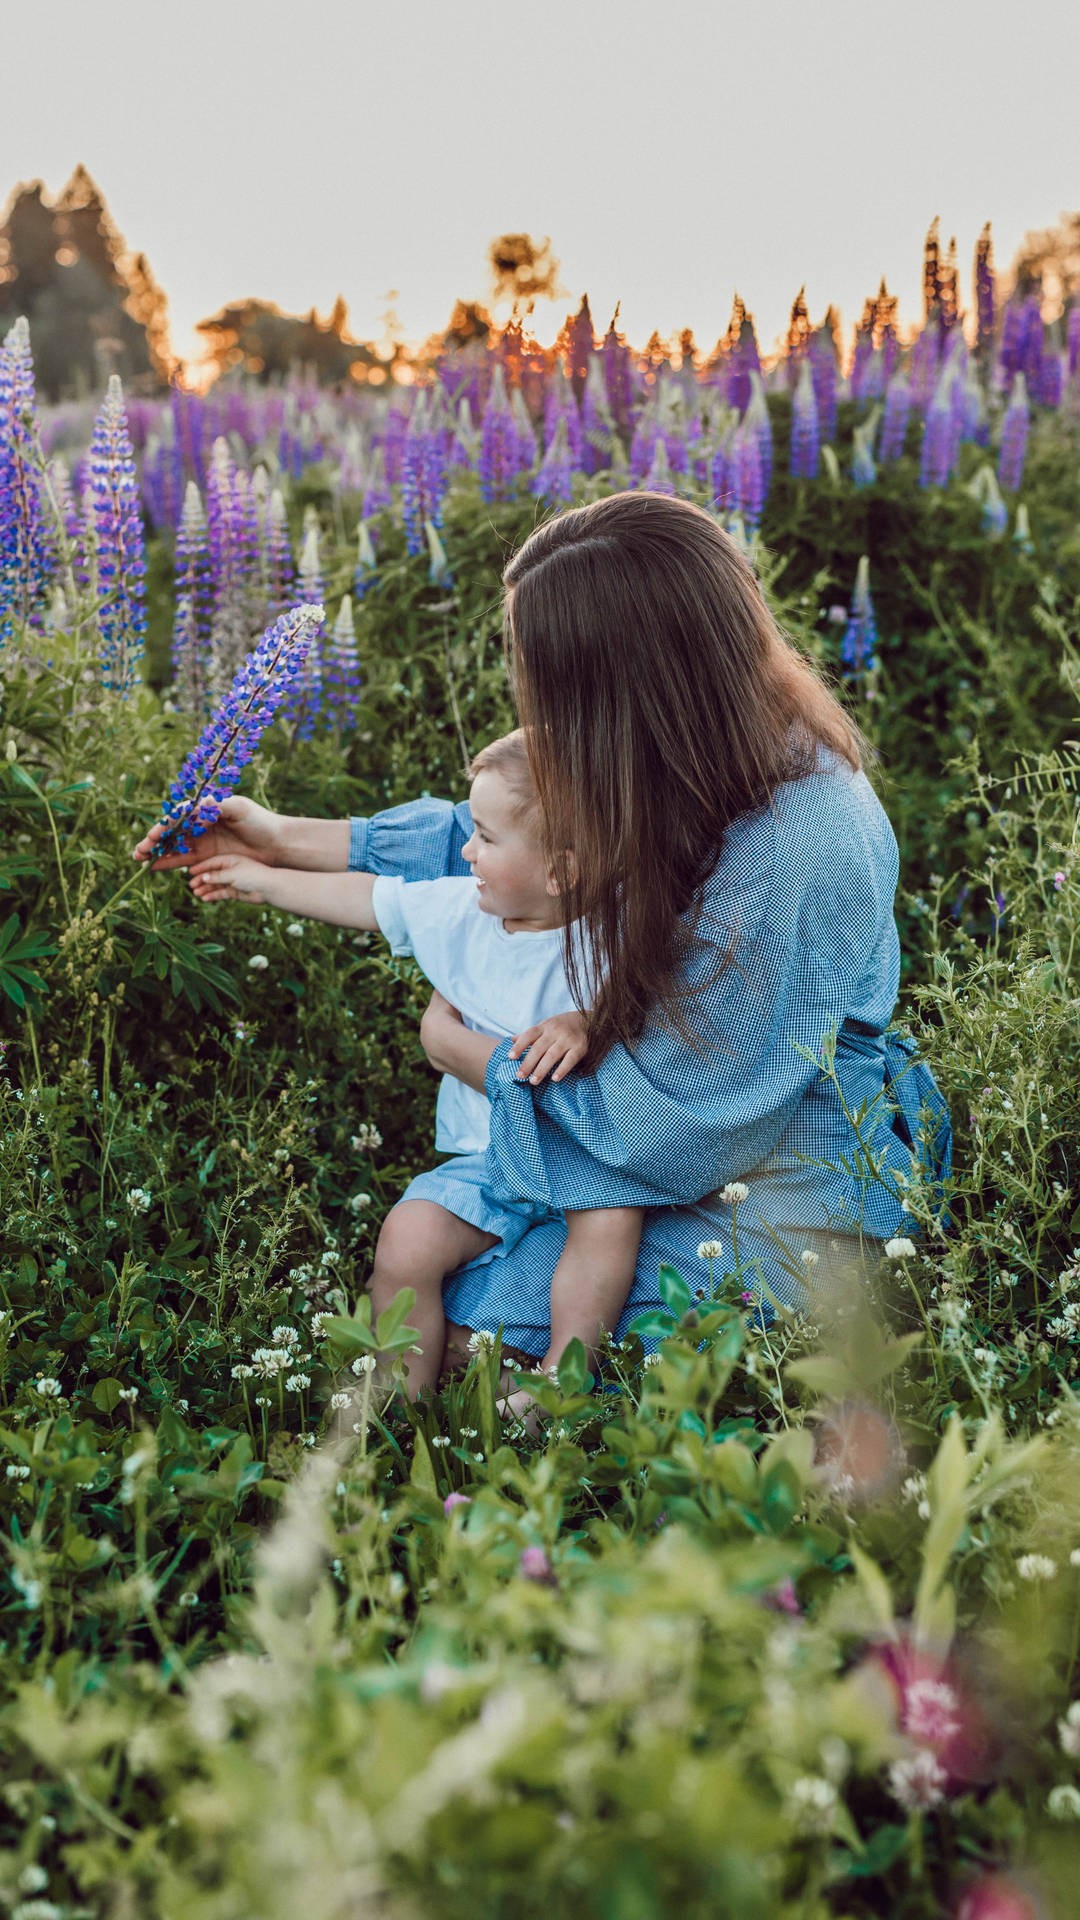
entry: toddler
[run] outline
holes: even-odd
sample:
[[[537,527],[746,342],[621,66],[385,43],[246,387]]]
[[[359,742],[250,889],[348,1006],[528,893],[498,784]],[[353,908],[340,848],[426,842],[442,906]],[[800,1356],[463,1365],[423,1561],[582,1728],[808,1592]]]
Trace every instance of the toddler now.
[[[200,900],[244,899],[335,924],[384,934],[395,954],[413,956],[433,987],[459,1011],[466,1026],[501,1040],[514,1035],[511,1057],[524,1059],[531,1085],[562,1078],[584,1056],[586,1022],[581,1011],[565,1012],[571,998],[563,961],[563,920],[556,883],[544,860],[524,734],[520,728],[485,747],[470,764],[473,833],[461,851],[472,876],[416,882],[358,872],[322,873],[270,867],[248,857],[227,855],[191,860],[190,885]],[[436,1148],[458,1155],[417,1178],[385,1219],[376,1250],[370,1289],[376,1316],[407,1285],[417,1292],[409,1322],[418,1329],[420,1351],[405,1356],[410,1396],[437,1382],[446,1338],[441,1289],[449,1274],[499,1243],[493,1206],[482,1191],[491,1107],[485,1094],[446,1074],[436,1104]],[[549,1370],[574,1336],[592,1351],[603,1328],[613,1331],[632,1285],[641,1231],[640,1208],[567,1212],[567,1239],[552,1280],[549,1347],[539,1365]],[[532,1397],[521,1391],[506,1403],[511,1412],[533,1416]]]

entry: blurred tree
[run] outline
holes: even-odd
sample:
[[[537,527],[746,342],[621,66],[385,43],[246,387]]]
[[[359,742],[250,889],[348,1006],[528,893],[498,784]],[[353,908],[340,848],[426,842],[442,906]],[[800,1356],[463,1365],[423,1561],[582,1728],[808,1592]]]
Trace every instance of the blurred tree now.
[[[1080,212],[1062,213],[1058,226],[1026,233],[1013,262],[1010,275],[1012,288],[1021,297],[1041,291],[1047,318],[1080,298]]]
[[[372,344],[354,341],[347,332],[347,306],[339,295],[328,318],[321,321],[314,308],[305,317],[284,313],[275,304],[252,298],[235,302],[197,324],[207,343],[207,356],[218,374],[238,367],[265,382],[285,375],[298,365],[308,369],[321,385],[368,378],[374,368],[389,372]]]
[[[21,314],[30,321],[37,388],[51,399],[99,385],[106,375],[117,371],[134,390],[156,388],[168,378],[172,362],[168,336],[167,301],[142,254],[130,254],[109,215],[104,199],[88,172],[80,164],[56,200],[49,199],[40,180],[16,187],[0,222],[0,335]]]
[[[550,237],[537,241],[525,233],[507,233],[492,241],[489,254],[493,285],[493,304],[508,299],[514,308],[522,307],[527,313],[538,299],[562,299],[567,292],[560,284],[559,263],[552,255]]]

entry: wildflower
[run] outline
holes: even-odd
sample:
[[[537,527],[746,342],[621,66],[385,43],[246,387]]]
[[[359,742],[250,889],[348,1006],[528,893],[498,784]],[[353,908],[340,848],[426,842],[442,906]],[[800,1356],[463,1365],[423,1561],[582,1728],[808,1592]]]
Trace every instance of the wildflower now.
[[[1057,1725],[1060,1744],[1063,1752],[1071,1758],[1080,1759],[1080,1701],[1074,1701],[1068,1709],[1064,1718],[1058,1721]]]
[[[300,1334],[292,1327],[285,1324],[279,1324],[272,1329],[272,1341],[275,1346],[297,1346],[300,1342]]]
[[[762,1596],[764,1605],[772,1611],[780,1612],[793,1616],[801,1616],[802,1611],[792,1576],[788,1576],[776,1586],[768,1591]]]
[[[315,1447],[315,1434],[308,1433],[299,1436],[299,1444],[305,1447]]]
[[[261,1394],[255,1396],[254,1403],[256,1407],[265,1408],[271,1406],[272,1402],[270,1396]]]
[[[927,1678],[914,1680],[905,1691],[903,1707],[903,1729],[917,1742],[935,1747],[945,1744],[961,1731],[961,1722],[958,1716],[959,1701],[954,1689],[944,1682]]]
[[[451,1443],[450,1436],[435,1434],[430,1437],[430,1444],[433,1449],[437,1450],[441,1450],[449,1447]]]
[[[818,472],[820,439],[819,414],[809,358],[803,358],[793,398],[789,471],[792,477],[816,478]]]
[[[891,1260],[914,1258],[916,1254],[916,1247],[910,1239],[905,1237],[895,1237],[886,1242],[884,1248],[885,1256]]]
[[[444,1512],[448,1517],[456,1507],[471,1504],[470,1497],[458,1492],[451,1492],[444,1500]]]
[[[352,1364],[351,1371],[356,1375],[366,1374],[374,1371],[377,1363],[374,1355],[369,1353],[357,1358]]]
[[[717,1259],[723,1256],[724,1248],[722,1243],[716,1240],[711,1240],[700,1243],[697,1250],[698,1259],[709,1260]]]
[[[519,1561],[519,1573],[525,1579],[540,1584],[555,1586],[557,1582],[553,1568],[544,1549],[539,1546],[527,1546],[522,1550]]]
[[[926,1748],[911,1758],[896,1761],[889,1767],[887,1776],[889,1789],[900,1805],[908,1811],[929,1809],[940,1803],[944,1797],[948,1776],[935,1755]]]
[[[218,819],[223,800],[234,790],[261,737],[302,669],[324,614],[320,605],[302,604],[291,609],[267,629],[240,668],[227,695],[177,776],[163,805],[162,822],[166,830],[155,849],[155,855],[190,850],[191,841]]]
[[[41,484],[35,469],[37,452],[34,379],[28,323],[22,315],[16,319],[0,345],[0,645],[16,624],[27,622],[46,596],[48,586],[49,542]],[[10,761],[16,757],[10,741],[7,756]]]
[[[643,1368],[650,1369],[660,1365],[663,1357],[659,1352],[653,1352],[644,1356],[643,1363]]]
[[[264,1378],[270,1378],[286,1369],[291,1363],[291,1353],[280,1348],[259,1348],[252,1354],[252,1362],[255,1372]]]
[[[1017,1561],[1017,1572],[1022,1579],[1032,1582],[1049,1581],[1057,1574],[1057,1566],[1055,1561],[1047,1556],[1037,1553],[1030,1553],[1019,1557]]]
[[[285,1385],[287,1391],[303,1391],[310,1387],[311,1379],[309,1375],[302,1373],[291,1374],[286,1380]]]
[[[841,644],[841,656],[844,678],[857,679],[872,672],[876,664],[875,650],[877,641],[876,617],[869,586],[869,559],[863,554],[857,564],[856,579],[848,621]]]
[[[1017,491],[1021,482],[1025,458],[1030,420],[1026,386],[1023,373],[1017,372],[1014,377],[1013,385],[1002,428],[997,474],[1000,486],[1006,491]]]
[[[102,640],[102,676],[105,687],[126,695],[133,686],[146,632],[145,546],[134,457],[120,379],[114,374],[109,379],[106,396],[94,426],[89,457],[90,491],[100,595],[98,619]]]
[[[332,1316],[323,1312],[318,1312],[312,1315],[310,1323],[310,1330],[313,1338],[323,1338],[323,1330],[327,1322]]]
[[[378,1128],[371,1124],[363,1123],[359,1130],[350,1140],[350,1145],[353,1151],[366,1152],[382,1146],[382,1136]]]
[[[30,1466],[23,1464],[9,1463],[6,1467],[6,1477],[15,1480],[26,1480],[30,1474]]]
[[[246,1380],[252,1378],[254,1373],[254,1368],[247,1364],[242,1363],[234,1366],[231,1370],[231,1377],[236,1380]]]
[[[146,1188],[134,1187],[126,1193],[126,1202],[132,1211],[145,1214],[149,1209],[152,1203],[152,1194]]]
[[[1057,870],[1053,876],[1053,884],[1056,891],[1060,891],[1064,884],[1066,876],[1063,870]]]
[[[294,920],[287,924],[285,931],[288,935],[294,937],[300,937],[305,931],[304,923],[298,920]]]
[[[802,1776],[794,1782],[788,1794],[788,1808],[794,1824],[803,1832],[812,1833],[827,1832],[831,1829],[838,1799],[836,1787],[822,1775]]]
[[[721,1190],[719,1197],[722,1204],[734,1206],[746,1200],[749,1195],[749,1187],[743,1182],[736,1181],[727,1183]]]
[[[344,1392],[336,1392],[331,1395],[329,1404],[332,1411],[339,1412],[346,1410],[351,1405],[351,1398],[349,1394]]]
[[[805,1248],[801,1253],[800,1258],[803,1265],[808,1269],[815,1267],[819,1262],[820,1256],[817,1252],[809,1248]]]
[[[39,1394],[46,1398],[59,1397],[62,1391],[60,1380],[45,1376],[38,1376],[34,1383],[35,1389]]]
[[[45,1869],[35,1863],[30,1863],[20,1873],[18,1877],[18,1884],[20,1891],[31,1893],[41,1892],[48,1885],[48,1874]]]
[[[118,1399],[129,1404],[134,1404],[137,1400],[139,1396],[139,1391],[138,1387],[118,1388]]]
[[[358,1213],[363,1211],[372,1204],[372,1195],[367,1192],[358,1192],[348,1200],[347,1204],[351,1212]]]
[[[485,1354],[494,1351],[495,1337],[490,1331],[483,1329],[478,1329],[471,1332],[468,1342],[469,1351],[475,1354]]]
[[[1080,1790],[1069,1783],[1052,1788],[1047,1800],[1047,1810],[1051,1817],[1060,1820],[1080,1820]]]
[[[250,956],[248,963],[249,969],[257,971],[262,971],[267,969],[269,965],[268,957],[261,953],[257,953]]]

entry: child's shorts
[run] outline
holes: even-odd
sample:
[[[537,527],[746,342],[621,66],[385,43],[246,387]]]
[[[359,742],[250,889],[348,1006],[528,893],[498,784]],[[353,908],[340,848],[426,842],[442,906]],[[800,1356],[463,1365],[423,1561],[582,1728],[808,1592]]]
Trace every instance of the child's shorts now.
[[[525,1201],[509,1203],[496,1202],[485,1187],[487,1161],[484,1152],[454,1157],[415,1177],[402,1196],[402,1200],[423,1199],[435,1202],[459,1218],[496,1237],[500,1243],[478,1257],[481,1261],[507,1255],[529,1229],[538,1224],[564,1221],[564,1214],[546,1206]]]

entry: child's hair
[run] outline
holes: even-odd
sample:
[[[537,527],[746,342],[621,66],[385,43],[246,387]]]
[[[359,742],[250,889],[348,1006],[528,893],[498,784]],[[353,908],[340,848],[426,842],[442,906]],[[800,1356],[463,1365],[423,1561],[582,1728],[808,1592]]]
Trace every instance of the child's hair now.
[[[519,728],[490,742],[475,755],[469,766],[470,778],[484,771],[496,772],[505,780],[512,794],[511,815],[516,825],[539,831],[539,804],[529,762],[524,729]]]

